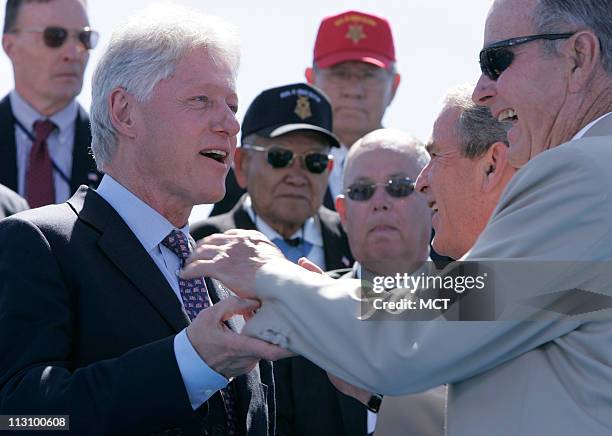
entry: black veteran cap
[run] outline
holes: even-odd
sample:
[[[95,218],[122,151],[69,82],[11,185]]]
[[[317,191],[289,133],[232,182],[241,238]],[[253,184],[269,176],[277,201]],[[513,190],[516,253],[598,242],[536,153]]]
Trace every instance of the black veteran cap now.
[[[275,138],[293,131],[306,130],[319,132],[328,138],[331,146],[339,147],[340,143],[332,131],[332,109],[327,97],[315,88],[305,83],[299,83],[265,90],[256,97],[247,110],[242,125],[241,140],[253,133],[266,138]]]

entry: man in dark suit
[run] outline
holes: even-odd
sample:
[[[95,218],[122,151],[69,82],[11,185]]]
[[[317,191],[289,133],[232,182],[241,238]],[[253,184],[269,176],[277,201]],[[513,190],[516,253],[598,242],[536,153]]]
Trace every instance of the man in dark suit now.
[[[28,202],[16,193],[5,186],[0,184],[0,219],[7,217],[21,211],[29,209]]]
[[[173,6],[152,10],[117,32],[98,66],[93,83],[92,120],[93,148],[98,166],[106,173],[97,191],[83,186],[68,202],[24,212],[0,222],[0,414],[70,415],[70,430],[75,434],[274,435],[274,390],[271,363],[262,360],[279,358],[279,349],[261,341],[238,336],[241,323],[232,316],[252,313],[258,303],[233,297],[220,283],[204,278],[183,281],[176,275],[195,244],[188,237],[187,219],[194,204],[220,199],[235,146],[239,125],[235,117],[236,104],[235,77],[239,52],[231,25],[198,13]]]
[[[88,61],[90,48],[95,47],[98,37],[97,33],[90,29],[84,0],[54,0],[47,2],[37,1],[7,0],[2,45],[13,65],[15,88],[0,101],[0,182],[26,198],[32,207],[65,201],[82,185],[97,186],[98,176],[90,151],[91,137],[88,115],[75,99],[81,90],[84,71]]]

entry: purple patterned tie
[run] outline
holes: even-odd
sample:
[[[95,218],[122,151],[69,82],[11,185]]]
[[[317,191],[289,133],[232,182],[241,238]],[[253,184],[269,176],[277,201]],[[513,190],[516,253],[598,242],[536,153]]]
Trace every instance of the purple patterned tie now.
[[[193,320],[201,310],[208,308],[211,304],[208,292],[204,278],[187,279],[187,280],[179,278],[179,287],[181,296],[185,310],[190,319]],[[179,258],[181,269],[185,261],[191,252],[191,246],[188,239],[183,232],[173,229],[161,243],[172,251]],[[232,436],[237,436],[236,416],[235,411],[236,409],[234,395],[232,388],[233,384],[229,383],[227,387],[223,388],[221,392],[226,411],[227,419],[227,435]]]
[[[26,181],[25,186],[26,192],[25,196],[31,208],[35,208],[55,203],[55,194],[52,162],[48,150],[47,143],[47,139],[52,132],[57,126],[49,120],[39,120],[34,123],[35,139],[32,145],[26,172]]]

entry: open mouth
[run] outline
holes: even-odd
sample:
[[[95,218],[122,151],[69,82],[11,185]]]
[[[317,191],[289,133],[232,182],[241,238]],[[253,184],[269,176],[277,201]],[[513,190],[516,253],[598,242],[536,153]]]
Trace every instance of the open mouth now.
[[[507,109],[503,111],[498,115],[498,121],[502,122],[506,121],[514,123],[519,120],[515,110],[511,109]]]
[[[214,160],[220,163],[225,164],[228,154],[227,152],[221,150],[217,150],[213,149],[214,150],[209,150],[201,151],[199,154],[203,156]]]
[[[432,202],[428,202],[428,206],[432,211],[434,213],[438,212],[438,207],[436,202],[434,201],[430,201]]]

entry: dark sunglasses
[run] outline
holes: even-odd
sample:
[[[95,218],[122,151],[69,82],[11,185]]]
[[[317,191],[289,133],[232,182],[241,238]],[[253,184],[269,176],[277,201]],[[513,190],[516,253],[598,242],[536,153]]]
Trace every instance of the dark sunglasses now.
[[[406,176],[402,178],[393,178],[381,183],[374,183],[358,182],[351,185],[344,191],[350,200],[357,201],[367,201],[372,198],[378,186],[382,186],[389,195],[394,198],[403,198],[408,196],[414,192],[415,182]]]
[[[81,29],[70,30],[62,27],[54,26],[48,26],[50,27],[42,28],[18,29],[12,32],[15,33],[21,32],[34,33],[42,33],[44,43],[47,47],[54,48],[59,48],[64,44],[70,35],[76,37],[84,46],[88,50],[95,48],[99,38],[99,33],[88,27],[85,27]]]
[[[274,168],[284,168],[290,166],[296,157],[301,157],[306,169],[310,172],[316,174],[322,174],[328,167],[333,158],[330,154],[312,151],[299,155],[295,154],[293,151],[277,146],[272,146],[268,148],[260,146],[248,144],[243,144],[241,148],[261,152],[265,152],[268,164]]]
[[[565,39],[571,37],[574,33],[555,33],[551,34],[541,34],[512,38],[494,43],[489,46],[484,48],[480,51],[479,58],[481,72],[494,81],[498,79],[502,72],[510,66],[514,58],[514,53],[508,48],[541,39],[548,40],[552,40]]]

